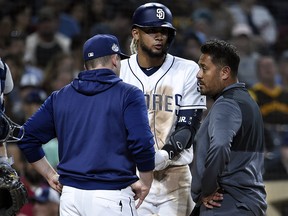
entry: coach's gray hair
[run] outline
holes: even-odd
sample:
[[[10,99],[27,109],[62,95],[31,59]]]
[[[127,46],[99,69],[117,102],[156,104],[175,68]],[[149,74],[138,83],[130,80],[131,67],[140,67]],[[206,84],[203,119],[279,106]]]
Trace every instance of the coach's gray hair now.
[[[137,45],[137,40],[133,38],[132,39],[130,45],[130,50],[131,54],[136,54],[137,53],[138,43]]]
[[[91,69],[95,68],[100,65],[106,66],[111,60],[111,55],[107,55],[109,56],[105,56],[90,60],[85,62],[85,64],[86,68],[91,70]]]

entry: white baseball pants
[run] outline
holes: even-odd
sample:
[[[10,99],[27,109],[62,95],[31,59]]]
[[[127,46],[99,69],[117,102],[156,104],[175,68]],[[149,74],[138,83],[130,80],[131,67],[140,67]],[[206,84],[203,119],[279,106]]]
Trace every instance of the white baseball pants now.
[[[134,197],[133,199],[134,194],[130,186],[124,189],[120,190],[84,190],[71,187],[64,185],[60,199],[60,216],[116,216],[138,216],[136,211]]]

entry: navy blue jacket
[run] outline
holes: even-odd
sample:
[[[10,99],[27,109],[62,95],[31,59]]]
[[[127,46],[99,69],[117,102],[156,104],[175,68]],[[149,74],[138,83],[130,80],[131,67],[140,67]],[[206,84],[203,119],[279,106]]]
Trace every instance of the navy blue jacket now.
[[[58,91],[52,93],[36,113],[24,124],[25,134],[24,138],[18,144],[29,162],[34,162],[40,159],[44,156],[44,152],[42,148],[42,144],[47,142],[53,138],[57,137],[59,145],[59,163],[57,170],[60,176],[59,180],[64,185],[84,189],[102,189],[109,190],[125,188],[138,180],[136,173],[136,164],[139,171],[149,171],[154,169],[154,156],[155,154],[153,136],[150,130],[144,96],[141,90],[129,84],[125,83],[110,70],[106,69],[97,69],[99,70],[84,71],[70,84]]]

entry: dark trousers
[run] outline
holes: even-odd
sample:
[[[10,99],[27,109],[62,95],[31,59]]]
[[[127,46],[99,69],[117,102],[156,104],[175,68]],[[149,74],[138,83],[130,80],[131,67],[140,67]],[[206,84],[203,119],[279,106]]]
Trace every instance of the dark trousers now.
[[[245,203],[241,203],[233,198],[229,194],[225,193],[222,201],[221,202],[221,207],[215,207],[211,209],[206,208],[203,204],[199,207],[195,207],[190,215],[191,216],[256,216],[248,207]]]

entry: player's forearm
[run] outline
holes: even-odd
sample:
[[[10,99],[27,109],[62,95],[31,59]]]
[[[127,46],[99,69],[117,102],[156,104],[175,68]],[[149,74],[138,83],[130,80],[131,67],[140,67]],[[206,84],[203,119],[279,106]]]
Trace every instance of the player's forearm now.
[[[153,180],[153,171],[150,171],[146,172],[139,172],[139,175],[140,179],[144,185],[150,188]]]
[[[57,175],[57,173],[54,168],[50,165],[45,156],[43,158],[35,162],[31,163],[32,167],[39,173],[48,181],[53,178],[53,176]]]

